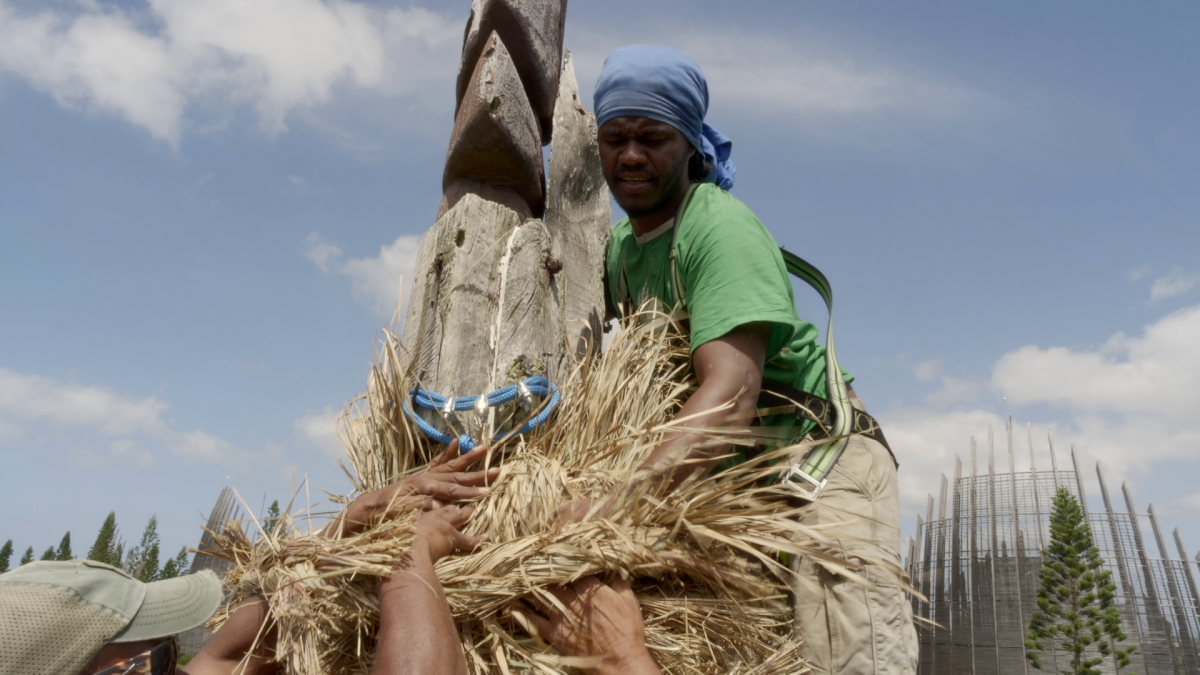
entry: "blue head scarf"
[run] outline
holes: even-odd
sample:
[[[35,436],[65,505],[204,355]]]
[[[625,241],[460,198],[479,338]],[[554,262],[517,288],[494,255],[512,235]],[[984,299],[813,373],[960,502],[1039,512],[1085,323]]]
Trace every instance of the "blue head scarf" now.
[[[726,191],[733,187],[737,169],[730,159],[732,141],[704,121],[708,106],[708,92],[705,78],[698,64],[690,57],[670,47],[637,45],[620,48],[607,58],[595,89],[594,102],[599,126],[616,117],[633,116],[646,118],[669,124],[679,130],[713,167],[705,182],[713,182]]]

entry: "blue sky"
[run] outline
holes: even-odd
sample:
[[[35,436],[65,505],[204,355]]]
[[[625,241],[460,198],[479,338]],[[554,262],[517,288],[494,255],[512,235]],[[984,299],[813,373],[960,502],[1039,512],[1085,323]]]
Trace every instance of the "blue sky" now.
[[[110,508],[130,540],[156,512],[167,550],[195,542],[202,519],[224,484],[234,485],[252,507],[290,495],[294,480],[344,493],[331,419],[364,385],[377,330],[389,320],[402,274],[410,270],[417,240],[435,217],[467,2],[0,0],[0,336],[0,449],[6,459],[1,504],[10,516],[0,538],[41,551],[71,529],[78,550],[88,546]],[[1200,433],[1191,426],[1200,397],[1200,214],[1196,7],[1186,3],[841,3],[573,0],[566,33],[586,99],[606,53],[623,44],[656,41],[689,51],[708,72],[713,103],[708,120],[732,138],[739,175],[734,193],[756,210],[780,242],[824,269],[837,291],[839,354],[900,455],[903,510],[914,515],[969,443],[1010,415],[1042,441],[1053,430],[1061,452],[1076,444],[1089,482],[1101,460],[1114,487],[1127,478],[1142,509],[1151,500],[1167,528],[1179,526],[1188,545],[1200,548]],[[798,288],[801,314],[824,324],[818,298]]]

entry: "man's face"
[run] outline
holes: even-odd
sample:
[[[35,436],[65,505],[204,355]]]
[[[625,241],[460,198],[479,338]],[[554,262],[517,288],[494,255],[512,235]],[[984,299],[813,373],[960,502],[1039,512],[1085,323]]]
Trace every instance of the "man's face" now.
[[[695,151],[684,135],[671,125],[642,117],[619,117],[608,121],[600,128],[598,136],[600,157],[605,178],[617,202],[632,219],[662,215],[665,222],[688,188],[688,160]]]

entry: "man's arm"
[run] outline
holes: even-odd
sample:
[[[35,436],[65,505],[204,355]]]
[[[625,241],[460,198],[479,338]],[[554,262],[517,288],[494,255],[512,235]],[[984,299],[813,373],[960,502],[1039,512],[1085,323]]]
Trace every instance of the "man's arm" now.
[[[755,409],[761,386],[769,333],[769,323],[752,323],[739,327],[723,337],[704,343],[692,353],[693,365],[699,386],[677,414],[676,419],[687,419],[686,426],[690,428],[715,428],[748,424]],[[666,494],[672,491],[691,476],[707,473],[729,449],[729,443],[713,443],[708,434],[680,431],[668,435],[652,452],[640,468],[636,484],[648,479],[654,489]],[[559,517],[564,522],[577,522],[586,519],[596,506],[596,499],[579,499],[560,506]],[[607,507],[604,503],[597,508],[603,514]]]
[[[272,647],[277,641],[273,623],[268,622],[269,609],[265,597],[257,595],[250,598],[236,610],[194,659],[181,671],[181,675],[268,675],[278,671],[280,664],[271,662],[274,652]]]
[[[483,539],[464,536],[456,529],[464,524],[472,511],[441,504],[446,501],[470,499],[487,493],[486,484],[498,476],[499,468],[482,471],[466,471],[486,455],[487,449],[482,447],[459,457],[456,440],[423,471],[374,492],[359,496],[321,532],[332,539],[355,535],[372,523],[416,509],[424,510],[416,526],[413,547],[402,568],[380,586],[382,621],[379,654],[408,665],[381,669],[382,658],[377,659],[375,672],[465,673],[458,635],[432,564],[455,549],[470,550]],[[240,606],[182,673],[186,675],[264,675],[277,672],[279,664],[270,662],[277,639],[265,597],[257,594]],[[463,669],[438,670],[444,663],[456,664],[443,656],[452,652],[428,652],[429,644],[452,644]],[[413,615],[404,616],[407,606],[423,608],[416,613],[429,612],[433,620],[421,620],[417,631],[408,626]],[[393,655],[402,649],[412,649],[416,659]],[[398,629],[385,634],[386,625],[400,625]],[[422,579],[418,587],[406,581]]]
[[[411,550],[400,567],[385,581],[380,584],[381,613],[378,645],[372,674],[401,673],[419,675],[458,675],[468,672],[459,637],[441,583],[434,570],[434,562],[455,551],[470,551],[483,541],[484,537],[469,537],[458,531],[469,519],[472,509],[448,506],[422,513]]]
[[[677,419],[687,419],[686,426],[697,428],[712,428],[747,425],[753,414],[761,387],[770,328],[767,323],[753,323],[739,327],[723,337],[707,342],[696,349],[692,356],[698,387],[677,415]],[[703,444],[709,438],[703,434],[680,431],[669,436],[656,447],[641,468],[658,475],[665,492],[672,491],[692,475],[707,473],[729,449],[729,443]],[[724,407],[732,402],[732,408]]]

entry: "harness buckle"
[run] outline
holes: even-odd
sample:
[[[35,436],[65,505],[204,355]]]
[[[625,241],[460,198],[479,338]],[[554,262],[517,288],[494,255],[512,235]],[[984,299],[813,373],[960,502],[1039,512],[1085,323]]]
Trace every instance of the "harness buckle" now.
[[[827,485],[828,479],[824,478],[819,480],[803,470],[800,463],[793,465],[780,482],[792,489],[801,498],[811,502],[815,501]],[[807,486],[812,486],[810,490]]]

